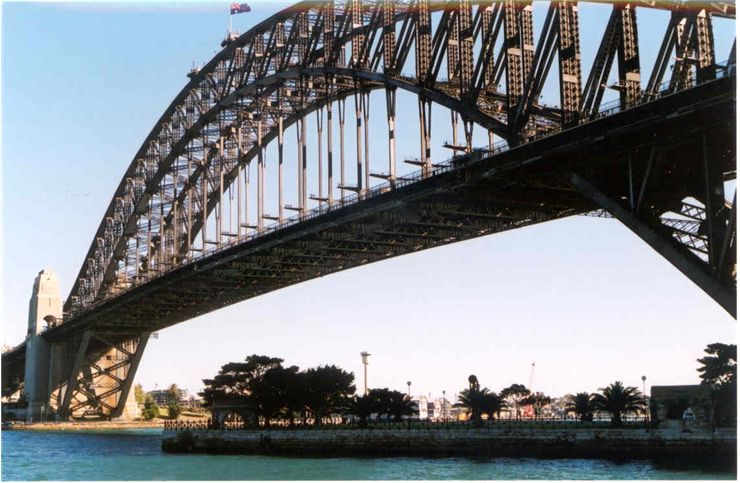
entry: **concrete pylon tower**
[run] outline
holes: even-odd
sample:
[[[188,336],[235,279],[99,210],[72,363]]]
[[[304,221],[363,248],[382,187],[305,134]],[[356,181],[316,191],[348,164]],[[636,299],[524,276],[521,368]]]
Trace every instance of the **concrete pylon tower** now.
[[[49,367],[50,347],[48,343],[41,335],[44,330],[62,321],[62,305],[58,277],[51,269],[46,268],[41,271],[35,279],[29,305],[28,331],[26,338],[26,354],[24,384],[24,392],[28,405],[27,420],[32,421],[38,421],[42,416],[42,412],[46,411],[49,399]]]

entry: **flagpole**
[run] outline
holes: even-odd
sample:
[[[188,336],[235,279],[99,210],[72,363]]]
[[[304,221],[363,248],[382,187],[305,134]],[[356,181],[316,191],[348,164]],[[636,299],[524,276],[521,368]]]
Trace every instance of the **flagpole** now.
[[[229,35],[231,34],[232,30],[232,20],[233,16],[231,13],[229,16],[229,26],[228,31]]]

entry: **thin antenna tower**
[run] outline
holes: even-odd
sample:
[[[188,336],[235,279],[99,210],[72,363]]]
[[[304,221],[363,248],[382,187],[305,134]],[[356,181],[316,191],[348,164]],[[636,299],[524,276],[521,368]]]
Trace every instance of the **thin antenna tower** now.
[[[534,381],[535,367],[535,363],[533,362],[531,366],[528,388],[531,392],[534,392],[534,386],[533,388]]]

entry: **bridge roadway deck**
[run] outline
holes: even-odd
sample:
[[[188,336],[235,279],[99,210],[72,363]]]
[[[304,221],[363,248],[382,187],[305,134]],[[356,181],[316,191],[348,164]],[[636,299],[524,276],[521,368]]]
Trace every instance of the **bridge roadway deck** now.
[[[646,159],[650,149],[657,145],[671,149],[659,165],[664,188],[650,194],[649,207],[657,211],[674,209],[678,200],[699,190],[690,174],[701,153],[700,145],[687,141],[705,135],[715,148],[712,163],[721,163],[726,178],[735,178],[735,77],[722,78],[516,147],[487,158],[460,162],[454,169],[444,170],[413,183],[369,197],[225,249],[181,267],[101,303],[44,334],[49,340],[62,340],[91,327],[106,334],[112,343],[147,331],[158,330],[250,298],[331,273],[425,249],[591,211],[596,207],[574,189],[567,179],[573,170],[597,180],[602,190],[617,196],[627,190],[625,159]],[[3,360],[4,364],[20,357],[23,346]]]

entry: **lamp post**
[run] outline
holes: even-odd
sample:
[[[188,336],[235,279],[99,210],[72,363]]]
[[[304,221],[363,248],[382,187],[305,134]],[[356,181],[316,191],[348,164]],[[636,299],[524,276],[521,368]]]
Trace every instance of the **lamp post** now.
[[[367,374],[368,358],[371,354],[365,351],[364,351],[360,353],[364,367],[364,394],[367,395],[368,393],[367,378]]]
[[[643,385],[643,399],[645,406],[644,410],[645,414],[644,416],[646,427],[648,423],[648,410],[649,410],[647,402],[646,387],[646,377],[644,374],[641,378]]]
[[[443,396],[442,401],[442,408],[443,420],[445,423],[447,418],[446,401],[446,392],[444,389],[442,392]]]
[[[411,381],[407,381],[408,391],[408,396],[410,400],[411,398]]]

